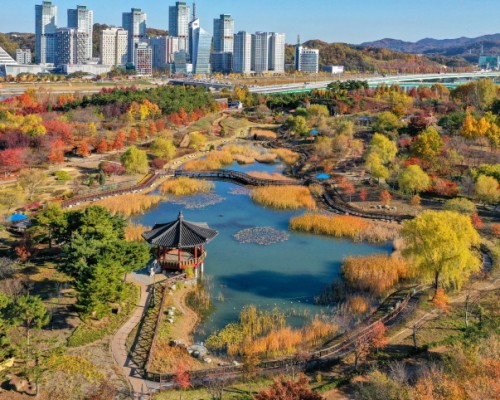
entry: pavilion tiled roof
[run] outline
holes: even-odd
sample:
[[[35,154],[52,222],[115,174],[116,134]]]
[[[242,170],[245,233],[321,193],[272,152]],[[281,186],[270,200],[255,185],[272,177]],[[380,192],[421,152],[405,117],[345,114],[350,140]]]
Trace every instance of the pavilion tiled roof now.
[[[168,248],[190,248],[207,243],[217,236],[218,232],[208,227],[207,223],[197,223],[184,220],[182,212],[180,212],[177,220],[175,221],[163,224],[156,224],[151,231],[143,233],[142,236],[146,241],[152,245]]]

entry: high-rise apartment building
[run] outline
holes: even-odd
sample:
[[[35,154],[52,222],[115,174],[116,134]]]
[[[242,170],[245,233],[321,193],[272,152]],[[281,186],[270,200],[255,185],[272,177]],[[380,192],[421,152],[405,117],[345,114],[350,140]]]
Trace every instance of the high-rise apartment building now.
[[[147,15],[140,9],[136,8],[132,8],[131,12],[127,12],[123,13],[122,18],[122,27],[128,31],[128,62],[134,64],[135,64],[135,45],[140,42],[144,42],[147,38],[146,31],[146,25]]]
[[[196,74],[205,75],[211,73],[210,57],[212,42],[212,35],[207,32],[202,28],[200,27],[195,29],[193,36],[193,54],[191,55],[191,59],[193,66],[193,72]]]
[[[277,73],[283,73],[285,70],[285,33],[271,33],[270,39],[269,54],[269,63],[268,70]]]
[[[252,70],[256,73],[262,73],[270,71],[278,73],[284,72],[285,62],[285,34],[281,33],[257,32],[252,36]]]
[[[319,50],[306,48],[298,44],[296,48],[295,61],[295,69],[300,72],[313,73],[319,73]]]
[[[86,51],[85,58],[88,60],[92,59],[93,43],[93,11],[86,8],[86,6],[82,6],[78,5],[75,9],[67,9],[68,27],[70,28],[74,28],[86,34],[85,41],[85,45]]]
[[[233,52],[234,42],[234,19],[228,14],[221,14],[219,18],[214,19],[214,27],[213,48],[214,52]]]
[[[59,28],[56,32],[56,57],[55,64],[59,66],[67,64],[82,64],[85,62],[86,50],[86,41],[84,40],[87,34],[74,28]]]
[[[181,2],[177,1],[175,6],[169,6],[169,35],[176,37],[187,38],[189,34],[190,10],[190,6],[185,2]]]
[[[102,31],[100,40],[101,46],[100,63],[104,65],[121,66],[125,66],[128,61],[128,31],[122,28],[110,28]]]
[[[252,35],[243,31],[241,31],[234,35],[234,50],[232,64],[232,69],[234,73],[249,74],[252,70]]]
[[[226,73],[231,72],[234,46],[234,19],[228,14],[221,14],[219,18],[214,19],[214,27],[213,50],[211,58],[212,67],[212,71]]]
[[[36,63],[43,64],[55,62],[57,21],[57,6],[53,5],[51,1],[43,1],[41,5],[35,5],[35,41]]]
[[[186,51],[186,39],[172,36],[161,36],[161,37],[148,38],[148,43],[152,49],[153,65],[153,69],[163,71],[170,69],[169,65],[174,64],[174,54],[182,50]]]
[[[269,71],[269,60],[271,40],[271,33],[265,32],[256,32],[252,37],[252,70],[256,73],[263,73]]]
[[[134,57],[135,61],[135,69],[137,75],[152,75],[152,50],[148,43],[144,42],[140,42],[135,44],[135,53]]]
[[[25,65],[27,64],[31,64],[32,60],[32,56],[31,51],[30,49],[17,49],[16,52],[16,63]]]

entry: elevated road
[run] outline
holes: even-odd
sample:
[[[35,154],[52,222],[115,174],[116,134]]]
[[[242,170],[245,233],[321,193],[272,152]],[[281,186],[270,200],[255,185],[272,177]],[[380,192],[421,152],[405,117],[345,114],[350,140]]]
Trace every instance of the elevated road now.
[[[459,81],[480,79],[481,78],[495,78],[500,79],[500,71],[492,71],[490,72],[456,73],[430,74],[400,75],[375,77],[363,79],[368,82],[370,87],[375,87],[384,84],[390,85],[393,84],[399,84],[412,83],[416,85],[428,83],[429,84],[438,82],[459,80]],[[330,81],[323,81],[321,82],[312,82],[280,85],[264,86],[249,87],[250,92],[258,94],[298,93],[326,89]]]

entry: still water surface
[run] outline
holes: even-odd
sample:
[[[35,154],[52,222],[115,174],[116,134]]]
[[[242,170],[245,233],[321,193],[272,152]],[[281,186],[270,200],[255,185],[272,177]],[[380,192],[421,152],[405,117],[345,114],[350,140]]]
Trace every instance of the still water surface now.
[[[299,314],[303,314],[305,309],[311,315],[326,309],[313,304],[314,296],[318,295],[326,285],[338,278],[342,259],[348,255],[360,255],[373,253],[390,252],[390,245],[377,246],[293,232],[289,232],[290,237],[288,241],[267,246],[252,244],[241,244],[232,237],[242,229],[257,227],[271,227],[275,229],[287,231],[290,218],[305,211],[278,211],[255,205],[248,195],[230,193],[239,186],[228,182],[215,182],[215,193],[225,199],[220,203],[199,209],[188,209],[185,205],[173,204],[167,201],[134,220],[148,226],[176,219],[179,211],[183,211],[185,219],[196,222],[206,222],[213,228],[219,231],[219,235],[207,246],[208,256],[205,265],[205,274],[211,277],[211,290],[216,308],[207,321],[198,327],[197,337],[201,339],[230,322],[236,321],[240,311],[244,306],[251,304],[270,309],[276,306],[285,311],[295,310]],[[275,172],[279,170],[279,166],[256,164],[248,166],[240,166],[234,165],[228,168],[243,171],[259,171]],[[293,325],[300,325],[306,322],[304,318],[293,317],[290,321]],[[191,200],[196,201],[197,195]]]

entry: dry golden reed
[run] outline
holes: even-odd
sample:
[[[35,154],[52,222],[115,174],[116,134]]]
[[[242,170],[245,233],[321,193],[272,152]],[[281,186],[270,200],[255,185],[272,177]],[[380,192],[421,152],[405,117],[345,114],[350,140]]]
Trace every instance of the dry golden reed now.
[[[288,181],[296,181],[295,179],[276,172],[272,173],[257,171],[249,171],[251,172],[247,172],[247,174],[255,178],[271,180]]]
[[[225,151],[213,151],[207,155],[207,157],[203,159],[190,161],[184,164],[184,170],[205,170],[220,169],[225,166],[232,164],[234,160],[232,156],[229,152]]]
[[[126,217],[136,214],[142,213],[152,207],[156,205],[163,200],[163,196],[153,195],[149,195],[141,193],[133,193],[100,200],[95,202],[94,204],[104,207],[113,213],[121,214]]]
[[[257,128],[253,128],[251,131],[251,135],[256,137],[257,140],[274,140],[277,138],[277,134],[274,132],[270,130],[261,129]]]
[[[396,238],[399,234],[400,226],[370,221],[365,219],[353,216],[333,216],[315,213],[308,213],[301,216],[294,217],[290,221],[290,228],[294,230],[307,232],[341,238],[348,238],[354,241],[367,241],[373,243],[382,243]]]
[[[150,228],[145,226],[141,224],[136,224],[129,222],[125,228],[124,229],[125,236],[125,240],[130,241],[142,241],[142,234],[150,229]]]
[[[283,162],[287,164],[294,164],[299,161],[300,157],[300,155],[288,149],[275,149],[277,150],[273,150],[279,159]]]
[[[273,153],[265,153],[255,158],[256,161],[263,164],[271,164],[276,163],[277,159],[277,155]]]
[[[357,290],[367,291],[374,295],[379,296],[387,290],[391,288],[402,279],[409,277],[411,271],[408,263],[402,258],[398,256],[382,255],[359,256],[355,257],[351,256],[346,258],[343,263],[342,272],[344,278],[350,287]]]
[[[177,196],[188,196],[200,193],[207,193],[211,191],[214,187],[213,183],[203,180],[186,177],[181,177],[173,179],[164,182],[159,188],[160,192],[164,194],[169,194]]]
[[[302,208],[312,209],[316,209],[316,204],[308,188],[299,186],[268,186],[264,187],[259,187],[252,190],[251,195],[252,199],[258,204],[274,208],[283,210],[287,209],[294,210]]]

